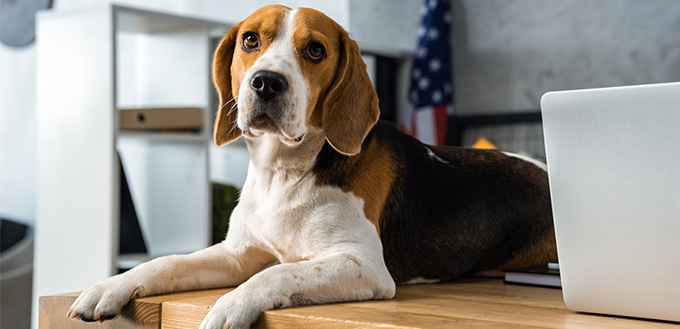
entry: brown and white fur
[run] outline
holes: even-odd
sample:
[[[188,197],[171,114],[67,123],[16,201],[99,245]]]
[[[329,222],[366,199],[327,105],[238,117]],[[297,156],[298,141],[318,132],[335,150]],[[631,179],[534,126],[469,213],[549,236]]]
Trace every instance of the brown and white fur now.
[[[219,299],[203,321],[201,328],[247,328],[264,311],[287,306],[373,299],[391,299],[395,294],[395,283],[421,283],[453,279],[482,270],[541,264],[556,260],[556,253],[546,172],[536,164],[500,152],[425,145],[378,120],[378,100],[367,75],[357,45],[339,25],[315,10],[266,6],[229,30],[216,51],[214,62],[214,81],[222,102],[215,125],[215,144],[223,145],[244,135],[251,155],[247,178],[238,204],[231,217],[229,233],[223,242],[192,254],[161,257],[105,281],[83,292],[72,306],[67,316],[88,321],[112,318],[133,298],[180,291],[232,286],[239,286]]]

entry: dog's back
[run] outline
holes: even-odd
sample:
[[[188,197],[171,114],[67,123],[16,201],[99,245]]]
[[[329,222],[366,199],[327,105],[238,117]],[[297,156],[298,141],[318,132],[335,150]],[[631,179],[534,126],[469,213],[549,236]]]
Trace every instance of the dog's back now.
[[[377,227],[381,238],[386,264],[396,282],[432,282],[452,279],[481,270],[539,265],[557,260],[547,176],[545,171],[534,164],[498,151],[470,149],[450,146],[428,146],[399,131],[390,124],[380,121],[370,132],[362,147],[365,151],[358,155],[349,157],[339,154],[326,145],[319,154],[315,168],[324,184],[336,185],[359,194],[369,194],[367,204],[382,205],[379,210],[368,210],[378,216],[371,219]]]

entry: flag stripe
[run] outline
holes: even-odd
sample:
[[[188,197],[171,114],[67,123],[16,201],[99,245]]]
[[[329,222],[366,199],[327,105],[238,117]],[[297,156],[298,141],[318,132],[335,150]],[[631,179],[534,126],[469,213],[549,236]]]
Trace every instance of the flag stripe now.
[[[416,137],[426,144],[437,144],[436,132],[435,131],[435,120],[434,109],[426,109],[424,110],[418,110],[415,112],[416,122],[416,126],[417,132]]]
[[[436,126],[435,125],[437,140],[437,145],[444,145],[446,144],[448,129],[448,106],[440,106],[435,108],[434,114],[435,118],[434,119]]]
[[[410,131],[407,132],[418,139],[417,119],[415,113],[412,113],[411,116],[411,124]]]

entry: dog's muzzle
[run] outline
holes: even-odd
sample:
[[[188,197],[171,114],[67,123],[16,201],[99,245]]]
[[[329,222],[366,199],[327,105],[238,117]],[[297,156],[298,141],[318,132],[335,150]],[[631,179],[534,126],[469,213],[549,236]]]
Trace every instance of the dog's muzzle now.
[[[283,126],[283,122],[285,115],[284,111],[288,109],[289,101],[283,95],[287,91],[289,86],[288,81],[283,75],[275,72],[264,70],[253,73],[250,82],[250,88],[256,95],[250,111],[247,118],[243,122],[243,134],[248,137],[256,137],[260,135],[264,132],[270,132],[272,133],[281,132],[281,138],[286,144],[293,145],[303,141],[304,133],[298,136],[291,136],[287,133],[287,129]]]

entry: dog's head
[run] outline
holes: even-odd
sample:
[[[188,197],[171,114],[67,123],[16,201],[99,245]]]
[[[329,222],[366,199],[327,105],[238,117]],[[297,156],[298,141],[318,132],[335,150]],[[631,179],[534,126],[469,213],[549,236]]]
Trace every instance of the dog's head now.
[[[342,27],[322,13],[312,9],[304,8],[293,10],[283,6],[274,5],[261,8],[245,20],[229,30],[216,50],[213,69],[213,78],[220,97],[220,105],[215,124],[214,140],[218,147],[244,135],[248,138],[257,138],[265,134],[275,134],[285,145],[294,146],[302,142],[310,129],[322,129],[328,143],[340,153],[351,155],[359,153],[364,139],[379,117],[378,100],[367,74],[358,46]]]

